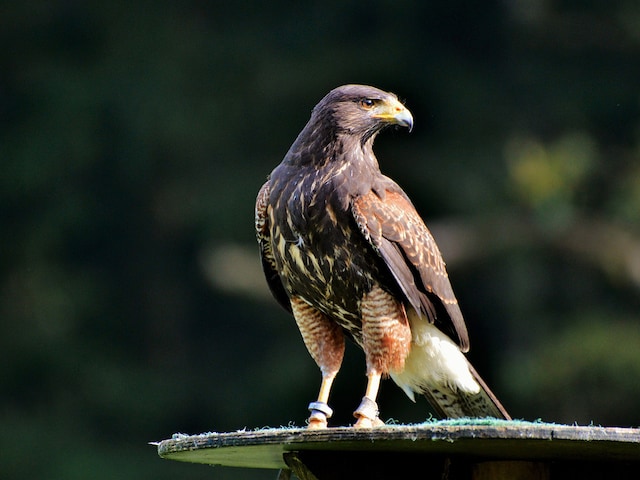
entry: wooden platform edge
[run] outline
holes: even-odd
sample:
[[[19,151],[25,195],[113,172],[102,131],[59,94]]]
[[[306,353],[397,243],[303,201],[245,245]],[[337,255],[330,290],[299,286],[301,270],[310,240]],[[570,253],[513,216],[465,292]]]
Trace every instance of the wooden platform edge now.
[[[273,428],[220,433],[213,432],[197,435],[177,434],[156,444],[161,458],[185,462],[236,467],[271,469],[285,468],[284,454],[291,451],[392,452],[412,454],[433,454],[462,455],[485,459],[545,461],[556,460],[623,461],[640,462],[640,428],[557,425],[553,424],[503,421],[492,424],[452,424],[436,422],[418,425],[397,425],[366,429],[339,427],[313,431],[302,428]]]

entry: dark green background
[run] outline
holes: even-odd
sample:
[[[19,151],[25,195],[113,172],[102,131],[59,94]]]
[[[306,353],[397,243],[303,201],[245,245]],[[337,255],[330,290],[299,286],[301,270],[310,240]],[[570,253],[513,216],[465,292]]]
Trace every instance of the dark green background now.
[[[387,130],[378,140],[376,149],[383,171],[397,180],[412,198],[440,244],[471,335],[471,358],[515,418],[571,423],[632,426],[640,424],[640,7],[636,1],[588,2],[541,0],[485,1],[166,2],[70,1],[1,2],[0,8],[0,302],[0,478],[9,479],[274,478],[275,472],[231,470],[162,461],[146,442],[184,434],[305,423],[307,402],[315,398],[320,375],[304,348],[294,323],[268,295],[261,275],[253,229],[253,203],[256,192],[305,123],[312,107],[328,90],[344,83],[365,83],[396,92],[415,115],[415,132]],[[332,399],[338,425],[351,422],[350,413],[361,398],[365,383],[363,355],[351,347]],[[416,423],[430,416],[425,400],[412,405],[391,382],[382,384],[382,417]]]

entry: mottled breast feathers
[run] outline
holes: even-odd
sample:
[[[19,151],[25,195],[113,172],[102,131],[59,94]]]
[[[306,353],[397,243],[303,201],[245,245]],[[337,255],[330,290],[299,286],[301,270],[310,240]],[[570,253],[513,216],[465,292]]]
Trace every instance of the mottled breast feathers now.
[[[350,203],[354,221],[362,235],[371,245],[374,252],[383,259],[397,285],[386,285],[389,290],[402,292],[411,306],[420,314],[425,316],[458,343],[463,351],[467,351],[469,347],[468,333],[460,310],[449,280],[441,254],[431,234],[406,195],[394,182],[384,177],[386,186],[352,197]],[[270,184],[266,182],[260,191],[256,204],[256,223],[263,267],[271,292],[281,305],[290,312],[291,308],[287,293],[280,279],[273,254],[269,230],[268,204]]]

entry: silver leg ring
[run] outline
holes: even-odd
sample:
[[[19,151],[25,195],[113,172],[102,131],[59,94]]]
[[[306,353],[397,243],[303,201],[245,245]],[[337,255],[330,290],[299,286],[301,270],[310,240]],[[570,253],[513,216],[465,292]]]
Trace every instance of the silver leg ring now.
[[[309,410],[313,416],[318,414],[322,414],[326,418],[330,418],[333,414],[333,410],[326,403],[322,402],[311,402],[308,407]]]
[[[377,403],[369,398],[365,396],[362,400],[360,404],[354,413],[354,417],[363,417],[371,419],[377,419],[379,412]]]

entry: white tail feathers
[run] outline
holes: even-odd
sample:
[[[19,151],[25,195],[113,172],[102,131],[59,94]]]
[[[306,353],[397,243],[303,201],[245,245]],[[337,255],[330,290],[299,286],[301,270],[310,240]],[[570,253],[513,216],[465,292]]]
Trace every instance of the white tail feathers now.
[[[424,394],[439,415],[450,417],[483,417],[490,416],[502,418],[510,418],[500,403],[478,375],[455,343],[426,319],[421,317],[412,309],[407,311],[412,333],[411,351],[406,359],[403,372],[391,372],[390,376],[403,390],[411,400],[415,402],[415,392]]]
[[[456,344],[446,335],[425,319],[420,317],[413,309],[409,309],[408,314],[412,335],[411,351],[405,361],[404,371],[400,372],[392,372],[391,376],[395,383],[403,389],[410,399],[415,401],[414,393],[433,388],[450,390],[454,392],[460,391],[473,394],[478,393],[481,387],[475,380],[469,369],[467,359]]]

